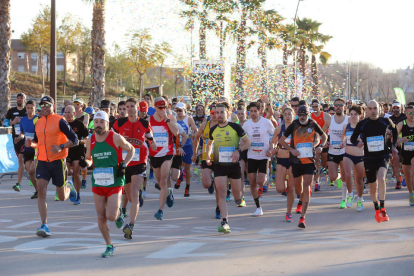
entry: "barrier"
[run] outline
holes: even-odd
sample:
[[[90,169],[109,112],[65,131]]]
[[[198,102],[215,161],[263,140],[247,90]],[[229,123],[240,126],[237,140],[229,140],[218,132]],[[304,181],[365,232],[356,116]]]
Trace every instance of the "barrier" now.
[[[12,176],[17,175],[18,165],[18,159],[15,153],[13,140],[11,134],[1,134],[0,137],[0,173],[2,174],[0,178],[2,178],[5,176],[9,176],[14,177]]]

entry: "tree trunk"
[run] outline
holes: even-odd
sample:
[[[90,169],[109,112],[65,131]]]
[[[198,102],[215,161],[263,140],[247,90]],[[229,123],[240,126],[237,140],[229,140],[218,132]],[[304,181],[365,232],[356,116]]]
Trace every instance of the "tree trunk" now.
[[[246,29],[245,31],[246,25],[246,21],[247,15],[245,11],[243,9],[239,28],[237,36],[237,55],[236,78],[236,94],[240,95],[242,98],[246,98],[247,95],[244,94],[244,76],[245,70],[246,50],[245,39]]]
[[[46,77],[46,82],[49,82],[49,69],[50,59],[50,55],[47,54],[46,56],[47,58],[46,70],[47,74]]]
[[[316,57],[315,55],[312,55],[312,61],[311,65],[312,65],[311,72],[313,83],[313,95],[314,97],[318,96],[319,92],[318,74],[318,70],[317,66]]]
[[[223,36],[223,21],[221,21],[220,24],[220,60],[223,60],[223,47],[224,49],[223,41],[224,43]]]
[[[299,54],[299,59],[300,57],[299,64],[299,69],[302,76],[302,94],[303,96],[306,92],[305,80],[306,78],[306,60],[305,45],[302,43],[300,47]]]
[[[86,77],[86,57],[85,57],[82,62],[83,66],[83,76],[82,87],[81,89],[83,90]]]
[[[139,87],[139,98],[140,102],[142,98],[142,92],[143,88],[142,90],[143,80],[143,74],[139,74],[139,85],[138,83]]]
[[[200,60],[205,60],[206,58],[206,27],[203,21],[201,21],[199,31],[199,38],[200,56]]]
[[[63,80],[64,78],[63,87],[63,95],[65,95],[66,89],[66,76],[67,60],[67,51],[68,45],[65,46],[67,46],[64,51],[64,65]]]
[[[40,46],[40,63],[42,78],[42,87],[43,95],[45,95],[45,83],[44,72],[43,55],[43,46]]]
[[[0,116],[0,120],[2,120],[10,107],[10,76],[11,54],[11,32],[10,5],[10,0],[0,0],[0,65]]]
[[[264,95],[268,95],[267,82],[267,65],[266,52],[265,45],[262,43],[261,43],[258,49],[258,54],[262,64],[261,65],[261,82],[262,92]]]
[[[105,33],[105,1],[98,3],[95,2],[93,8],[93,15],[92,38],[92,64],[91,68],[92,80],[92,98],[95,106],[99,106],[101,101],[105,96]]]
[[[160,69],[160,85],[159,83],[160,87],[162,84],[162,72],[163,64],[161,64]]]
[[[287,75],[288,63],[288,54],[287,43],[285,43],[283,50],[283,63],[282,76],[282,80],[283,90],[285,94],[286,99],[287,98],[288,88],[288,79]]]

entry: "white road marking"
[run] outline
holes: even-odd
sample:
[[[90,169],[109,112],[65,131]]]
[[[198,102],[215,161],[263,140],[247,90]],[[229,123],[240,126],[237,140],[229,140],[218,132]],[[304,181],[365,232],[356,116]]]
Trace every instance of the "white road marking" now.
[[[33,220],[29,221],[19,224],[7,227],[7,228],[11,229],[15,229],[30,225],[37,224],[41,225],[41,221],[39,220]]]
[[[144,258],[157,258],[168,259],[188,257],[217,257],[224,256],[227,254],[223,253],[191,253],[190,255],[190,252],[195,250],[201,247],[207,243],[196,243],[184,242],[180,242],[147,256]]]
[[[15,241],[19,239],[18,238],[9,236],[1,236],[0,234],[0,243],[9,242]]]

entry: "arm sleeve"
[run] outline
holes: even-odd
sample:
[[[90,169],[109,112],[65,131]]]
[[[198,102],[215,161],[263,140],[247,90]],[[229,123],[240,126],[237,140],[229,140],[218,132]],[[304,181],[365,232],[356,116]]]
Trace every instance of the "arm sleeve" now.
[[[13,119],[12,118],[12,114],[13,115],[11,110],[10,108],[7,112],[6,117],[5,118],[9,120]]]
[[[22,123],[20,123],[20,132],[23,133],[24,133],[24,128]]]
[[[235,124],[235,122],[232,126],[236,131],[238,136],[241,138],[242,138],[247,135],[244,129],[238,124]]]
[[[324,133],[322,129],[319,125],[319,123],[318,125],[315,121],[315,132],[317,133],[321,136],[323,136]]]
[[[73,146],[77,146],[79,143],[78,137],[72,129],[67,122],[67,121],[62,118],[59,122],[59,128],[61,132],[63,132],[68,139],[68,140],[72,141],[73,145]]]
[[[82,137],[87,138],[89,134],[89,132],[85,125],[83,123],[81,124],[82,126],[82,132],[81,130]]]
[[[210,128],[209,136],[209,140],[213,141],[214,139],[212,135],[214,131],[217,126],[216,124],[214,127]]]
[[[293,133],[294,129],[293,123],[291,124],[290,124],[283,134],[283,136],[288,137]]]
[[[362,124],[363,121],[359,121],[361,122],[358,122],[350,139],[351,143],[353,144],[357,144],[358,141],[357,140],[361,132],[361,128]]]

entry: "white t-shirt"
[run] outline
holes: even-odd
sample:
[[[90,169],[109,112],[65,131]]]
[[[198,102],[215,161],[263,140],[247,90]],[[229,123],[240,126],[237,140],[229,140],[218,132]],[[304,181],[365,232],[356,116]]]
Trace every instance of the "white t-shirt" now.
[[[248,159],[253,159],[258,160],[271,159],[265,155],[269,148],[269,144],[270,136],[274,133],[275,129],[271,121],[261,116],[259,120],[256,124],[250,119],[244,123],[243,128],[247,134],[251,142],[251,145],[248,150]]]

